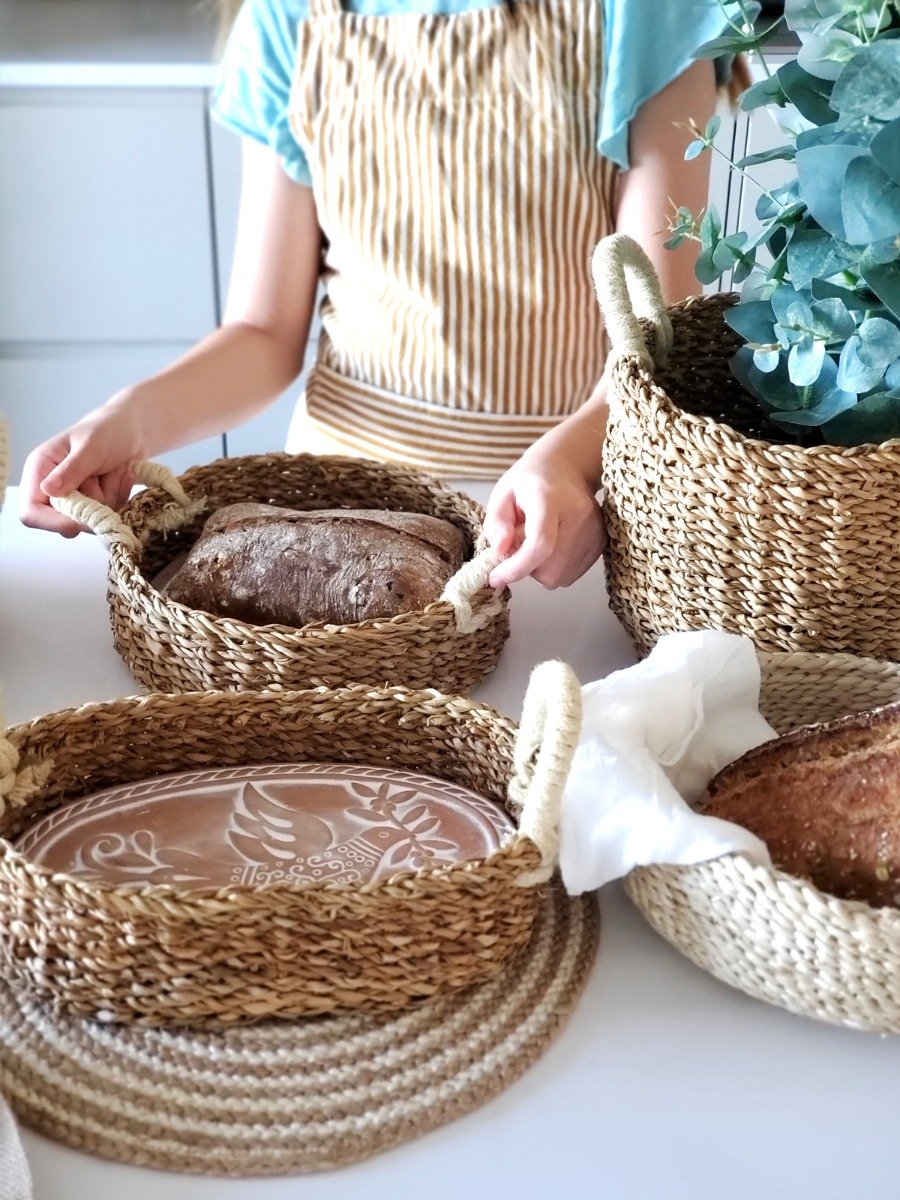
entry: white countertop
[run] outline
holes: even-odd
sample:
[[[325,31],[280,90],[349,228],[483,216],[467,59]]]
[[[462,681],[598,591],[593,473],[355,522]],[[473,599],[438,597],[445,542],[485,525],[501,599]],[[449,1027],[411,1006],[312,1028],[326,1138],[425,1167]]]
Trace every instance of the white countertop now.
[[[900,1038],[857,1033],[801,1019],[732,991],[689,963],[650,930],[616,885],[602,892],[602,932],[597,964],[574,1015],[544,1057],[502,1096],[453,1124],[357,1166],[315,1176],[231,1182],[158,1173],[89,1158],[25,1131],[23,1137],[38,1200],[365,1200],[490,1200],[783,1200],[895,1200],[900,1192],[900,1149],[896,1118],[900,1081]],[[105,601],[105,552],[88,536],[69,542],[19,526],[11,492],[0,526],[0,654],[8,719],[13,722],[79,702],[117,697],[137,690],[111,646]],[[531,665],[550,657],[566,658],[585,682],[631,662],[630,647],[606,608],[600,567],[569,590],[549,594],[529,582],[515,587],[511,611],[513,632],[498,669],[476,695],[516,715]]]

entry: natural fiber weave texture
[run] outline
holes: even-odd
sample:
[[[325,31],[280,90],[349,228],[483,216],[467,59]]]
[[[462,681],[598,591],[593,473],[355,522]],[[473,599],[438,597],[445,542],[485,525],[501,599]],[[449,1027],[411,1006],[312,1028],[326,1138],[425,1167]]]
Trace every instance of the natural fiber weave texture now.
[[[8,979],[81,1015],[152,1024],[229,1022],[354,1010],[391,1011],[491,977],[529,937],[543,885],[553,872],[558,807],[577,731],[578,705],[561,704],[568,721],[548,717],[527,736],[536,753],[514,762],[515,725],[488,707],[437,693],[355,687],[334,691],[162,695],[121,700],[55,713],[9,731],[10,767],[2,781],[0,808],[0,962]],[[173,885],[115,885],[50,871],[33,863],[10,843],[34,818],[92,791],[173,771],[292,761],[342,762],[409,769],[467,786],[503,806],[512,783],[523,826],[486,859],[405,871],[365,884],[278,881],[258,885],[188,888]],[[578,682],[563,664],[543,664],[535,686],[579,698]]]
[[[35,1003],[5,981],[0,982],[0,1086],[24,1123],[54,1139],[96,1155],[158,1169],[228,1176],[260,1176],[309,1171],[349,1164],[416,1137],[477,1107],[510,1085],[538,1058],[576,1004],[594,958],[599,931],[594,897],[571,899],[555,886],[544,891],[532,939],[495,979],[392,1018],[356,1015],[208,1031],[172,1031],[104,1025],[62,1016]]]
[[[729,855],[697,866],[640,868],[627,877],[627,891],[652,925],[688,957],[720,979],[756,997],[803,1015],[850,1027],[883,1032],[900,1032],[900,911],[835,898],[784,872],[750,865],[743,856]],[[762,711],[779,732],[900,700],[900,665],[846,655],[775,652],[761,655],[763,674]]]
[[[509,631],[506,596],[486,586],[494,562],[480,529],[484,512],[476,502],[414,469],[340,456],[270,454],[222,460],[192,469],[177,479],[157,464],[134,464],[139,478],[151,485],[127,504],[120,514],[75,493],[55,505],[92,528],[110,545],[108,588],[114,643],[137,680],[150,689],[171,692],[202,690],[294,689],[360,683],[434,687],[449,693],[468,691],[493,670]],[[172,601],[152,586],[150,580],[196,540],[206,518],[218,507],[241,502],[267,503],[303,510],[323,508],[373,508],[424,513],[452,521],[466,534],[470,558],[441,598],[420,611],[342,626],[315,623],[299,628],[276,625],[260,626],[199,611]]]
[[[621,347],[614,344],[610,386],[610,417],[604,449],[605,512],[609,533],[605,575],[611,607],[643,655],[663,633],[686,629],[719,628],[749,636],[762,649],[843,651],[887,659],[900,659],[900,545],[895,514],[900,486],[900,441],[849,448],[789,444],[790,437],[767,422],[756,401],[741,390],[727,363],[741,341],[723,321],[733,295],[692,299],[667,310],[674,338],[664,366],[652,369],[631,338]],[[612,332],[630,312],[620,313],[623,290],[597,280]],[[663,312],[640,324],[654,358]],[[611,273],[609,253],[602,269]]]

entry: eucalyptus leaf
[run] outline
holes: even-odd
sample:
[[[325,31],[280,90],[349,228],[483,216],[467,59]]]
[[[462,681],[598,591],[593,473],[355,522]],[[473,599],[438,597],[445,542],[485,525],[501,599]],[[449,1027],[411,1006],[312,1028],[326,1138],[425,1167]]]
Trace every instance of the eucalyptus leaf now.
[[[831,84],[809,73],[796,61],[792,60],[780,67],[776,74],[780,86],[787,99],[798,108],[801,114],[816,125],[822,125],[834,121],[837,115],[830,103]]]
[[[900,230],[900,185],[893,183],[870,157],[860,157],[848,165],[841,189],[841,207],[846,240],[854,245],[862,245],[895,236]]]
[[[863,321],[858,330],[859,343],[858,354],[861,362],[874,369],[878,368],[882,373],[900,354],[900,329],[892,322],[884,318],[874,317]]]
[[[793,345],[788,355],[788,372],[791,382],[799,387],[811,386],[818,379],[825,357],[825,343],[806,334],[802,339]]]
[[[831,95],[831,104],[842,116],[855,115],[889,121],[900,116],[900,40],[886,38],[868,43],[856,52],[841,72]]]
[[[847,260],[832,236],[823,229],[807,226],[796,229],[787,247],[788,257],[788,266],[792,282],[797,287],[808,287],[814,278],[826,278],[836,274],[844,268]]]
[[[861,274],[870,288],[895,317],[900,318],[900,262],[896,261],[889,264],[861,264]]]
[[[842,183],[852,161],[865,153],[865,148],[853,145],[835,144],[810,147],[799,151],[796,159],[800,191],[811,215],[821,226],[835,237],[847,240],[842,203]]]
[[[825,279],[812,279],[811,289],[813,296],[817,299],[825,299],[831,297],[839,298],[850,310],[862,312],[871,306],[868,299],[859,295],[851,289],[838,285]]]
[[[797,62],[808,74],[821,79],[835,81],[842,73],[846,65],[864,44],[857,35],[843,30],[833,29],[823,35],[815,34],[805,40],[797,54]]]
[[[875,135],[870,144],[870,149],[875,162],[893,182],[900,184],[900,116],[887,124]]]
[[[900,389],[900,358],[899,358],[888,367],[885,373],[885,384],[891,391]]]
[[[866,247],[860,258],[860,266],[889,264],[900,258],[900,233],[893,236],[871,244]]]
[[[782,88],[777,73],[751,86],[740,96],[740,106],[742,110],[748,112],[772,104],[783,106],[787,101],[787,97]]]
[[[816,301],[810,306],[813,317],[813,325],[817,336],[822,338],[826,343],[843,342],[856,331],[856,322],[842,299],[834,297]]]
[[[785,412],[772,412],[771,417],[781,423],[787,423],[798,426],[821,426],[839,414],[853,407],[857,402],[857,394],[845,392],[837,387],[832,387],[814,406],[808,409]]]
[[[756,50],[758,41],[755,31],[745,35],[735,32],[709,40],[693,52],[693,58],[703,59],[715,58]]]
[[[799,291],[787,284],[783,284],[776,289],[772,296],[771,305],[776,321],[786,326],[790,324],[790,308],[799,302],[804,301],[804,297]]]
[[[775,350],[755,349],[753,353],[753,364],[757,369],[765,374],[771,373],[777,369],[780,359],[780,354],[779,350]]]
[[[737,161],[736,166],[742,169],[778,160],[791,161],[796,158],[796,147],[789,145],[784,145],[746,156]]]
[[[862,341],[857,333],[846,342],[841,352],[838,366],[837,385],[845,390],[863,393],[877,387],[883,378],[885,367],[871,367],[861,359],[860,352]]]
[[[879,393],[860,400],[856,405],[829,422],[824,431],[831,442],[840,445],[876,444],[900,437],[900,398]]]
[[[684,152],[684,161],[690,161],[696,158],[708,148],[706,143],[698,138],[690,142]]]

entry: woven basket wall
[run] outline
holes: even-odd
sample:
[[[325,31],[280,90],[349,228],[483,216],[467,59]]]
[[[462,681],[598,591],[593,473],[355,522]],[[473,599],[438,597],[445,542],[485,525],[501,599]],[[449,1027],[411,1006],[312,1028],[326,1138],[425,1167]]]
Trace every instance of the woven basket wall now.
[[[605,571],[611,606],[642,654],[665,632],[712,627],[749,635],[761,649],[841,651],[900,660],[900,538],[896,513],[900,484],[900,441],[850,448],[777,444],[755,401],[744,394],[729,372],[728,360],[740,341],[723,321],[723,310],[735,298],[719,296],[689,301],[669,309],[675,336],[667,367],[650,372],[633,356],[620,357],[613,370],[610,424],[604,451],[607,520],[610,538]],[[650,325],[643,325],[652,346]]]
[[[750,865],[742,856],[730,855],[694,866],[640,868],[627,877],[627,891],[653,927],[694,962],[733,987],[799,1014],[850,1027],[883,1032],[900,1032],[900,910],[870,907],[860,902],[840,900],[778,870]],[[778,653],[762,654],[763,688],[761,707],[768,720],[781,733],[805,724],[827,720],[900,699],[900,665],[846,655]]]
[[[108,589],[114,644],[136,678],[150,689],[172,692],[199,690],[292,689],[360,683],[433,687],[449,693],[466,692],[493,670],[509,631],[506,594],[475,584],[465,622],[451,603],[441,599],[420,611],[343,626],[312,624],[299,629],[276,625],[259,626],[194,610],[166,598],[149,581],[173,558],[193,544],[207,516],[218,507],[244,501],[271,503],[302,510],[343,507],[389,509],[426,513],[452,521],[466,534],[470,558],[483,551],[482,508],[471,499],[414,470],[351,458],[302,455],[272,454],[223,460],[192,469],[179,478],[191,506],[179,505],[163,487],[153,485],[130,501],[118,516],[107,511],[112,531],[97,527],[110,543]]]
[[[513,723],[485,706],[434,692],[355,687],[333,691],[201,694],[124,699],[56,713],[9,730],[5,744],[17,765],[0,783],[0,962],[6,977],[77,1014],[147,1024],[230,1022],[355,1010],[388,1011],[493,976],[530,935],[543,884],[552,871],[537,833],[527,834],[532,795],[559,796],[568,760],[558,770],[559,785],[533,792],[529,781],[543,772],[542,756],[516,766]],[[100,788],[182,770],[239,764],[320,761],[403,767],[463,785],[504,806],[511,779],[526,789],[519,831],[488,859],[403,873],[364,885],[289,882],[187,889],[172,885],[112,885],[52,872],[29,861],[10,842],[38,816]],[[578,737],[573,718],[568,754]],[[577,680],[568,681],[578,702]]]

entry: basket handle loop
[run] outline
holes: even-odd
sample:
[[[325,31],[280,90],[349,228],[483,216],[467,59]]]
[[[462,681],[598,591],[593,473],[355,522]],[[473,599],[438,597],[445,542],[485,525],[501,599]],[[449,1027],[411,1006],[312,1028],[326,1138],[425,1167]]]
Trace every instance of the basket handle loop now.
[[[488,581],[491,573],[502,559],[491,547],[484,547],[470,560],[466,562],[446,584],[439,600],[451,603],[455,613],[457,631],[461,634],[469,634],[485,628],[503,609],[502,590],[496,590],[492,598],[478,608],[477,612],[473,611],[472,601],[477,593],[488,587]]]
[[[533,842],[541,852],[541,865],[536,870],[524,873],[516,882],[521,886],[531,886],[549,879],[555,868],[558,856],[560,807],[573,756],[580,737],[582,718],[582,696],[580,684],[572,668],[560,661],[552,660],[538,665],[532,672],[524,700],[519,730],[514,747],[514,774],[509,786],[509,798],[514,807],[520,810],[519,833]]]
[[[664,364],[672,347],[673,333],[658,277],[651,261],[638,243],[626,234],[613,234],[604,238],[597,244],[592,257],[592,273],[597,296],[610,337],[612,362],[627,356],[636,356],[647,371]],[[655,346],[652,356],[637,317],[649,318],[655,329]]]
[[[51,767],[49,762],[37,763],[31,766],[21,767],[19,751],[8,735],[2,713],[0,711],[0,817],[5,813],[7,806],[18,807],[26,803],[35,790],[42,786],[49,774]]]
[[[50,502],[54,508],[86,527],[103,540],[108,547],[120,544],[133,553],[140,551],[140,541],[130,528],[124,523],[117,512],[103,503],[90,498],[74,490],[63,497],[52,497]],[[130,470],[136,482],[152,487],[161,487],[170,495],[177,506],[186,512],[192,511],[197,503],[191,500],[172,471],[162,464],[141,460],[130,463]]]

